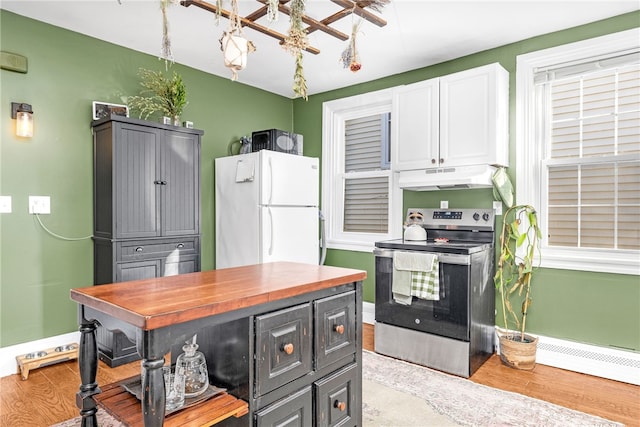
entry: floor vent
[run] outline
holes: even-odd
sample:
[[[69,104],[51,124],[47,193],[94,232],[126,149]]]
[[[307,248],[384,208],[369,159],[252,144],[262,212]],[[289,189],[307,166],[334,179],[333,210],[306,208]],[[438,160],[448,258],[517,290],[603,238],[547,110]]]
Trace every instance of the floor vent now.
[[[629,383],[640,386],[640,353],[590,345],[540,336],[539,339],[536,359],[538,363],[587,374]]]

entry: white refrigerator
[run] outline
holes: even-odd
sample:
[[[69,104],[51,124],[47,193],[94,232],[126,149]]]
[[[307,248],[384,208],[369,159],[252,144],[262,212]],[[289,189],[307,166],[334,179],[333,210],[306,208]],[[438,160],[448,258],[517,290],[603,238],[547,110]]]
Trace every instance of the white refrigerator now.
[[[278,261],[289,261],[319,264],[319,159],[266,150],[256,152],[215,159],[216,268],[223,268]]]

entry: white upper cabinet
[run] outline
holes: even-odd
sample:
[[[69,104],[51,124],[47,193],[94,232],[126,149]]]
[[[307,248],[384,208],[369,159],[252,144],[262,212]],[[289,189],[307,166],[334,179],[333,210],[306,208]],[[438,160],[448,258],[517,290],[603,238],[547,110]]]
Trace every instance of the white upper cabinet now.
[[[433,79],[397,88],[394,93],[392,115],[392,132],[395,137],[392,141],[392,162],[395,170],[403,170],[424,169],[434,161],[433,167],[439,155],[439,79]]]
[[[393,115],[394,133],[392,162],[395,171],[421,170],[435,168],[445,169],[478,165],[508,166],[508,72],[496,63],[397,88],[394,96]]]

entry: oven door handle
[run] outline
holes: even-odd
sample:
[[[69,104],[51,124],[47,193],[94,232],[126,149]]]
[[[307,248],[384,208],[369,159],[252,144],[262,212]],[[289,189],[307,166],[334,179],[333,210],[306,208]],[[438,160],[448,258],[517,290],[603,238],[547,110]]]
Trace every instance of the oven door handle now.
[[[423,252],[426,253],[436,255],[438,258],[438,262],[442,264],[469,265],[470,265],[470,256],[462,254],[441,253],[427,252]],[[374,248],[373,254],[377,257],[393,258],[393,252],[396,250],[390,249],[378,248]],[[406,251],[409,252],[416,252],[414,251]]]

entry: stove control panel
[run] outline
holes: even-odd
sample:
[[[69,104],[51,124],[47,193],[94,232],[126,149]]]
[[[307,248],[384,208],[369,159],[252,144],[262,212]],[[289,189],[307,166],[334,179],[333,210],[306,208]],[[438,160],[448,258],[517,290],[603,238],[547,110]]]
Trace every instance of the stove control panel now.
[[[428,229],[433,228],[480,229],[488,229],[493,230],[495,225],[495,214],[493,209],[481,209],[477,208],[463,209],[443,209],[421,208],[408,208],[405,225],[417,223]]]

